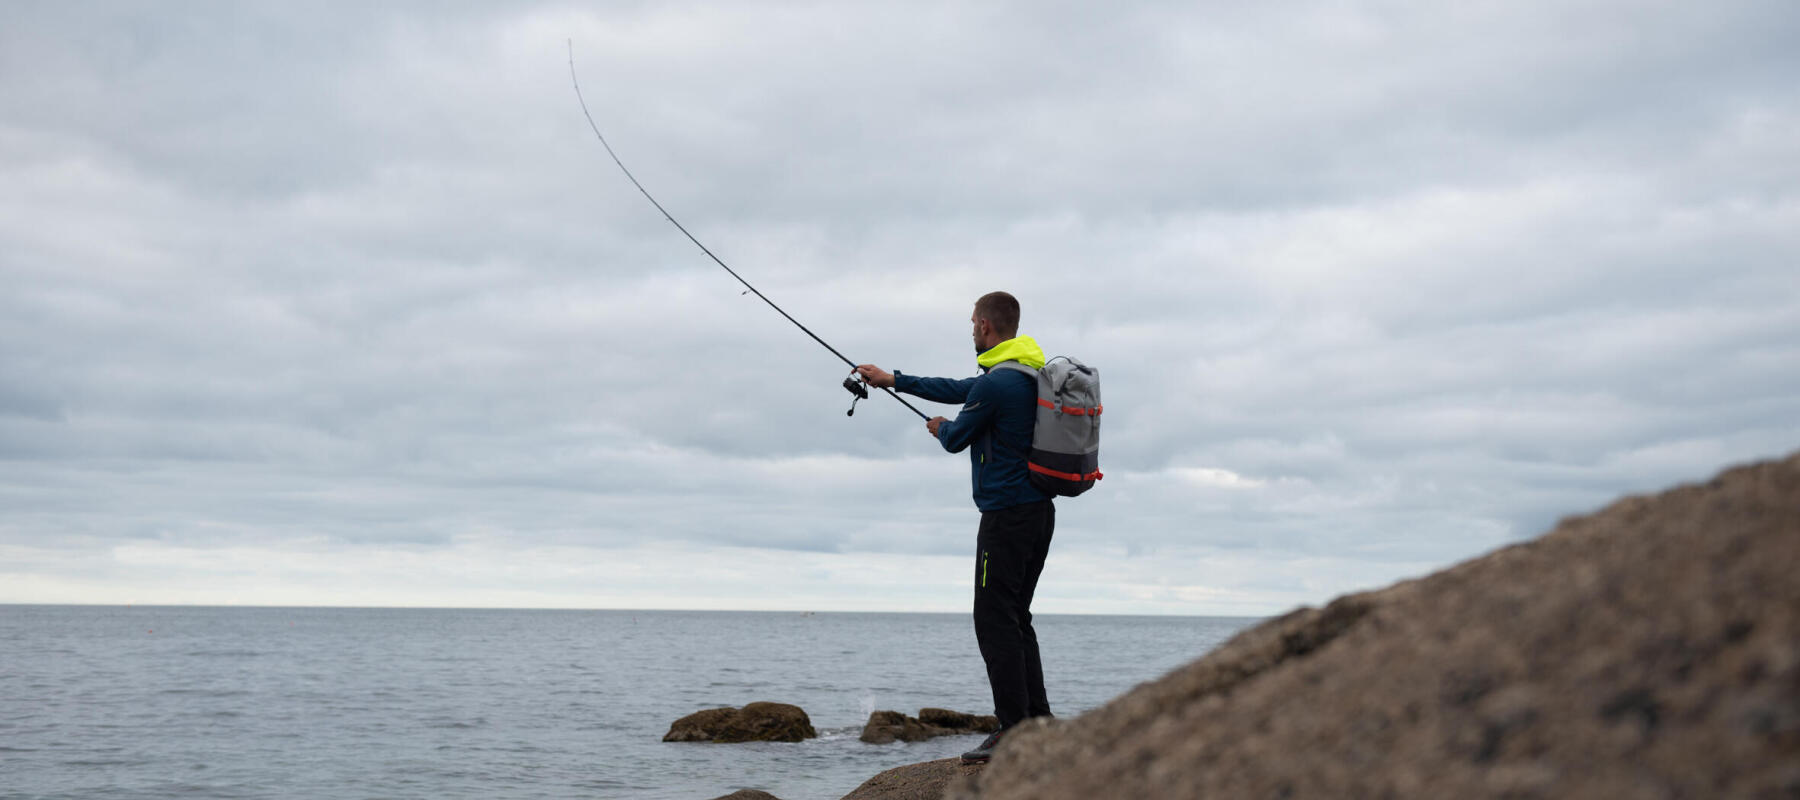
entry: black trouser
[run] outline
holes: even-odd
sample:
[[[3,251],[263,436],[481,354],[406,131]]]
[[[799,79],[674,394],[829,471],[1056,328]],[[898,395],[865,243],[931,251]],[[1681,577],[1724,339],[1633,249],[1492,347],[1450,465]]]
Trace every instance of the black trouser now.
[[[1030,605],[1044,564],[1054,530],[1055,510],[1050,500],[981,513],[975,581],[974,622],[979,648],[985,663],[999,723],[1005,729],[1027,718],[1050,715]]]

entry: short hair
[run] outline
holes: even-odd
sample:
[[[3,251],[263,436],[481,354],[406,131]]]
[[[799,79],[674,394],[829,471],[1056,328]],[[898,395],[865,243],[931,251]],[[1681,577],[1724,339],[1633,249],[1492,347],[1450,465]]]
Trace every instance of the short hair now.
[[[1020,305],[1015,297],[1005,291],[995,291],[982,296],[976,301],[974,313],[975,318],[988,320],[997,332],[1009,338],[1016,336],[1020,317]]]

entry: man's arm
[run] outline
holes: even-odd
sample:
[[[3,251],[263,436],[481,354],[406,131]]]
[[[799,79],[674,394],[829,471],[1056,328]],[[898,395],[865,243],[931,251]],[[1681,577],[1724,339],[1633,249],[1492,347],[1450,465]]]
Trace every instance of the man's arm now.
[[[857,366],[857,372],[869,383],[878,388],[892,388],[896,391],[914,395],[930,401],[950,404],[966,402],[971,388],[977,379],[973,377],[963,379],[927,378],[897,373],[889,373],[872,364]]]
[[[939,424],[934,433],[946,451],[954,453],[963,451],[991,425],[998,408],[991,381],[980,381],[970,378],[971,389],[966,392],[966,403],[955,418]]]

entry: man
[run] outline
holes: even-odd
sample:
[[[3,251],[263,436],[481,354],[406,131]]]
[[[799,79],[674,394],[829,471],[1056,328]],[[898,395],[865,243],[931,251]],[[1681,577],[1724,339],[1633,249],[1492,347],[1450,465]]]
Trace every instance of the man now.
[[[883,371],[873,364],[856,367],[866,382],[936,402],[964,404],[954,420],[936,417],[927,422],[926,429],[948,452],[970,451],[974,502],[981,513],[975,570],[974,622],[979,648],[985,663],[1000,729],[961,758],[965,763],[986,762],[1004,732],[1027,718],[1050,715],[1030,606],[1053,534],[1055,509],[1048,494],[1030,485],[1025,457],[1031,447],[1038,391],[1031,374],[993,366],[1011,360],[1035,369],[1044,366],[1045,356],[1033,339],[1016,335],[1021,308],[1014,296],[994,291],[977,300],[971,319],[974,345],[983,375],[964,379],[928,378]]]

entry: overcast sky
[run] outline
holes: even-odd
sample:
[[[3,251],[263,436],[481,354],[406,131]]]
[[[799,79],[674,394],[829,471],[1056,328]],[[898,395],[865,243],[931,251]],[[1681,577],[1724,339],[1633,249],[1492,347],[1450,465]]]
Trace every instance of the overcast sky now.
[[[1046,613],[1265,614],[1414,576],[1547,531],[1559,517],[1800,447],[1800,10],[1791,2],[1548,2],[1485,3],[129,3],[7,2],[0,23],[0,602],[489,606],[961,611],[969,606],[976,523],[965,456],[943,454],[914,415],[882,396],[846,417],[845,366],[731,281],[630,186],[588,129],[569,82],[569,41],[594,118],[639,180],[713,251],[850,358],[926,375],[974,375],[967,320],[975,296],[1005,288],[1023,301],[1022,333],[1101,368],[1106,408],[1099,487],[1064,502],[1036,609]]]

